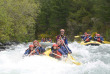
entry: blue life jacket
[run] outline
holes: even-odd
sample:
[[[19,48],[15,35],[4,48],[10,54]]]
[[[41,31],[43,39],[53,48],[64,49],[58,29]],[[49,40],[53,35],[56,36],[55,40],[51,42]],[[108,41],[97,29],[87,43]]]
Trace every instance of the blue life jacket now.
[[[68,41],[66,37],[67,36],[63,36],[62,38],[64,41],[66,45],[68,45]],[[61,35],[58,35],[56,39],[56,42],[59,38],[60,40]]]
[[[30,54],[31,50],[29,49],[27,49],[24,54],[25,55],[26,55]]]
[[[65,47],[61,45],[62,46],[59,46],[61,50],[62,48],[62,50],[66,55],[70,52],[71,54],[72,52],[68,46]],[[67,47],[67,48],[66,49],[66,47]],[[68,51],[69,51],[69,52],[68,53]]]
[[[84,42],[88,37],[90,41],[92,38],[91,36],[87,37],[88,36],[84,37]]]
[[[84,35],[80,37],[82,38],[82,39],[86,36]]]
[[[104,41],[103,37],[102,36],[98,37],[95,36],[94,39],[96,41],[100,41],[98,42]],[[99,38],[100,40],[101,41],[98,40]]]
[[[36,47],[35,50],[37,55],[41,54],[45,52],[45,49],[41,47]]]

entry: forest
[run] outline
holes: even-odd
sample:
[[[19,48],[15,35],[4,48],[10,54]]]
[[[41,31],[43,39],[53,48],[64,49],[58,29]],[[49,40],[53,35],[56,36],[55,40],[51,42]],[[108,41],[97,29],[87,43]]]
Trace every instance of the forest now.
[[[110,0],[1,0],[0,5],[0,42],[4,43],[5,42],[9,41],[26,42],[32,41],[35,39],[40,39],[43,37],[45,37],[55,39],[55,37],[59,34],[59,30],[62,28],[64,28],[66,30],[66,34],[65,34],[68,38],[68,40],[73,40],[75,35],[81,35],[85,32],[91,33],[92,34],[96,33],[96,32],[101,34],[104,38],[105,40],[110,41]]]

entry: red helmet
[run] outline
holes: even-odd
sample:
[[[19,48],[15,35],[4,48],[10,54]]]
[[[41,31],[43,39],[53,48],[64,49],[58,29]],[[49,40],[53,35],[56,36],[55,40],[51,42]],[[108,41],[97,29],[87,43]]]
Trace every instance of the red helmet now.
[[[86,36],[89,36],[89,34],[86,34]]]
[[[29,47],[34,47],[34,45],[29,45]]]
[[[97,34],[98,38],[100,35],[101,34]]]
[[[36,42],[39,43],[37,42],[39,41],[35,40],[34,39],[33,44]]]
[[[53,44],[53,47],[56,47],[54,46],[58,47],[58,45],[57,44]]]
[[[83,33],[86,35],[87,35],[87,32]]]

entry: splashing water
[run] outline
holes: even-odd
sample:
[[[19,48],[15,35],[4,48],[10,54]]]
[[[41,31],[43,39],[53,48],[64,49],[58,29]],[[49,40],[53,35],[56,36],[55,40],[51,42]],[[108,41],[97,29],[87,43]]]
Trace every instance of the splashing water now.
[[[82,62],[82,65],[79,66],[72,64],[61,62],[55,61],[45,56],[36,56],[27,57],[23,58],[22,56],[25,51],[28,47],[29,44],[32,44],[30,43],[26,44],[22,44],[15,46],[11,46],[10,49],[5,50],[0,52],[0,74],[110,74],[110,45],[108,44],[106,44],[98,46],[88,46],[80,45],[79,43],[75,42],[71,43],[70,42],[69,46],[71,49],[73,53],[72,54],[76,60]]]

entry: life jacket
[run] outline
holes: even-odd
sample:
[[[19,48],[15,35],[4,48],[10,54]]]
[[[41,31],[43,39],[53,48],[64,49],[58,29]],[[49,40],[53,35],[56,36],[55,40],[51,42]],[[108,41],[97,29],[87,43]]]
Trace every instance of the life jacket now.
[[[40,56],[41,53],[38,48],[37,51],[39,54]]]
[[[59,45],[58,48],[59,50],[61,47],[61,45]]]
[[[46,42],[46,40],[43,40],[43,42]]]
[[[35,50],[37,46],[34,46],[34,48]]]
[[[30,50],[30,53],[29,54],[33,51],[35,50]],[[36,53],[34,52],[31,54],[34,55]]]
[[[52,40],[49,40],[49,42],[52,42]]]
[[[96,39],[98,40],[96,41],[101,42],[101,39],[99,38]]]
[[[34,46],[34,50],[31,50],[30,49],[30,53],[33,51],[35,51],[31,54],[34,55],[36,53],[35,48],[36,50],[36,46]]]
[[[53,51],[53,53],[57,54],[57,55],[54,55],[55,58],[62,58],[60,56],[62,56],[62,54],[58,50]],[[58,55],[58,56],[57,56]]]
[[[61,41],[61,37],[65,42],[66,36],[63,36],[59,35],[57,36],[57,40],[60,39]]]
[[[30,52],[32,51],[28,48],[29,49],[25,50],[25,52],[29,50],[28,54],[32,53]]]
[[[88,36],[85,41],[89,42],[90,40]]]

